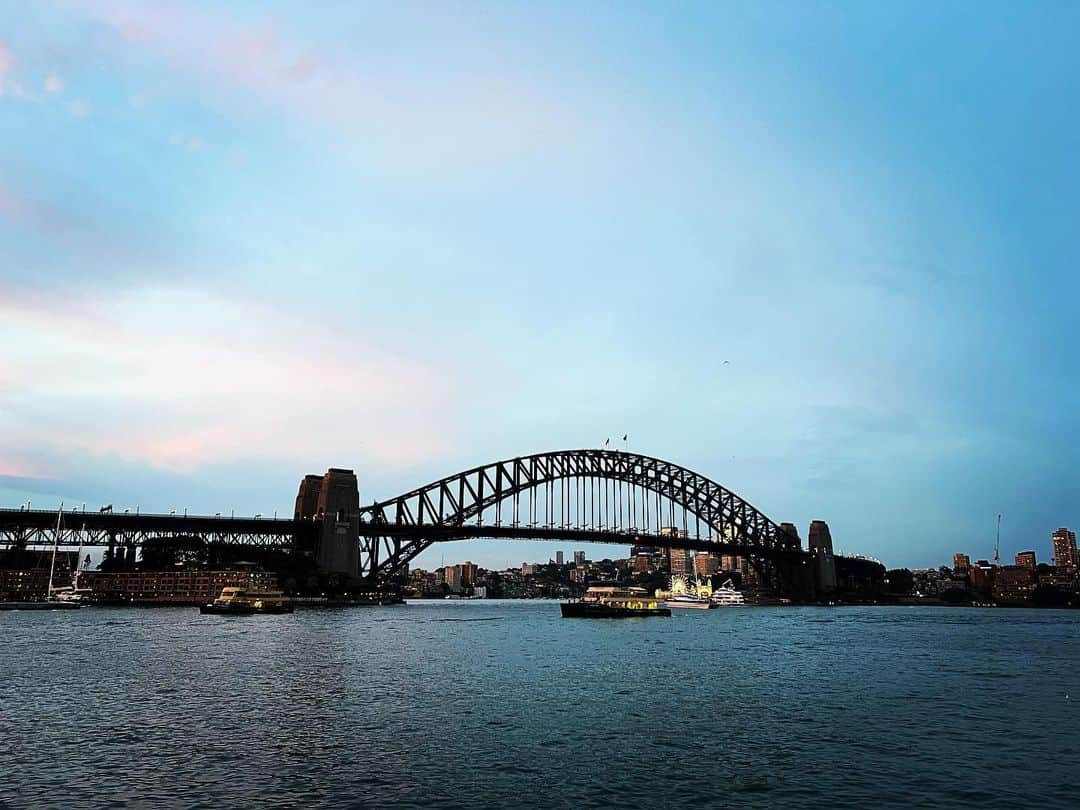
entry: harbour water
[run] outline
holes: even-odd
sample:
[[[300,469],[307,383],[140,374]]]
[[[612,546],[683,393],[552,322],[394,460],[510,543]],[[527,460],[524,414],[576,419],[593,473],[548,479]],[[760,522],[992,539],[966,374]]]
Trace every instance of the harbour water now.
[[[680,611],[670,618],[611,621],[562,620],[556,602],[419,602],[402,607],[298,612],[286,616],[203,617],[194,609],[86,609],[72,613],[0,613],[0,807],[565,807],[1077,807],[1080,792],[1080,612],[912,608],[774,608]]]

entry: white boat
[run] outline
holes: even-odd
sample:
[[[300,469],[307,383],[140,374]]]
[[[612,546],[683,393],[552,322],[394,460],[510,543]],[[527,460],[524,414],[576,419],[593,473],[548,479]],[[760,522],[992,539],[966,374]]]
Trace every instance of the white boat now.
[[[711,599],[714,607],[725,607],[740,606],[745,604],[745,600],[742,592],[736,590],[733,586],[732,580],[728,579],[720,587],[714,590]]]
[[[702,609],[706,610],[715,606],[710,602],[709,598],[690,594],[675,594],[666,598],[664,604],[667,607],[673,609]]]
[[[695,576],[692,590],[686,579],[680,576],[672,576],[670,582],[670,591],[665,598],[665,606],[674,609],[702,609],[706,610],[713,607],[707,595],[708,591],[702,585],[695,572]]]
[[[63,506],[61,502],[54,534],[54,539],[47,592],[45,604],[54,609],[78,609],[86,600],[86,590],[81,591],[77,588],[78,572],[79,567],[77,564],[72,586],[54,587],[54,580],[56,557],[60,538],[63,510]],[[80,543],[79,554],[81,558],[82,547]]]

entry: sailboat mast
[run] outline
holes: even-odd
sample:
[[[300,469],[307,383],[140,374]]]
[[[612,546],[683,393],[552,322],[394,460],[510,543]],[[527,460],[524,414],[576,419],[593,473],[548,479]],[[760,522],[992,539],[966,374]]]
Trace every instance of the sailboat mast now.
[[[78,555],[76,559],[76,565],[72,583],[73,590],[78,590],[78,582],[81,571],[83,544],[83,537],[85,533],[85,521],[81,528]]]
[[[58,546],[63,508],[63,504],[61,501],[56,526],[54,533],[54,542],[50,566],[50,570],[47,595],[51,597],[53,590],[53,583],[57,550]]]

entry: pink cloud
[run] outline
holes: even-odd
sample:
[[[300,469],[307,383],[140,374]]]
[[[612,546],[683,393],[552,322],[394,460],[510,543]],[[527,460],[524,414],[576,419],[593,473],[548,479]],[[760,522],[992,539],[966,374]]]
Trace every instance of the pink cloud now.
[[[55,74],[50,74],[44,81],[43,88],[46,93],[57,93],[62,91],[63,87],[63,83],[60,77]]]
[[[6,93],[14,96],[20,99],[24,94],[21,85],[16,81],[7,77],[14,63],[14,57],[9,47],[0,39],[0,96],[4,96]]]
[[[103,300],[98,311],[105,326],[70,320],[59,308],[31,309],[23,306],[21,319],[0,318],[0,340],[13,348],[0,381],[0,412],[7,412],[8,428],[0,438],[0,457],[19,458],[47,448],[54,455],[86,453],[186,473],[212,463],[269,458],[299,464],[314,459],[343,459],[391,467],[416,463],[446,453],[452,440],[448,402],[454,384],[448,375],[416,360],[386,351],[359,334],[327,333],[281,311],[196,294],[158,291]]]

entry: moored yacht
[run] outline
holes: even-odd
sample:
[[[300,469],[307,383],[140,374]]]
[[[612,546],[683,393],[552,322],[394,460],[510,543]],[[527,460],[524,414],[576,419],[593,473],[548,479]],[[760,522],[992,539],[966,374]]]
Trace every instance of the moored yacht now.
[[[744,594],[733,587],[733,582],[729,579],[722,584],[719,588],[715,589],[711,597],[712,604],[717,607],[723,607],[740,606],[745,604]]]
[[[667,597],[663,603],[666,607],[674,609],[693,609],[706,610],[715,606],[708,597],[698,596],[688,593],[674,594]]]

